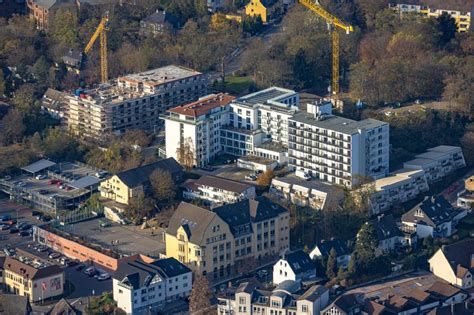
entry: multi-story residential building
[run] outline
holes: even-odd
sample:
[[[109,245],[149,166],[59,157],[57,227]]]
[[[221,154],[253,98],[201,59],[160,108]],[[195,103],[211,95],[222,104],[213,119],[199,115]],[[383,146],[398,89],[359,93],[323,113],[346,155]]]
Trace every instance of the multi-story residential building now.
[[[255,186],[241,182],[215,176],[204,175],[197,180],[188,180],[183,185],[183,197],[190,200],[199,199],[211,204],[222,203],[234,203],[246,199],[252,199],[256,197]]]
[[[315,285],[306,290],[302,290],[298,282],[288,280],[281,283],[272,291],[259,289],[256,284],[247,282],[241,284],[236,288],[232,287],[225,290],[224,294],[218,296],[218,315],[229,315],[236,314],[241,315],[264,314],[278,314],[293,315],[306,314],[310,315],[319,313],[329,303],[329,290],[323,286],[319,285]]]
[[[277,261],[273,266],[273,284],[279,285],[281,283],[288,280],[303,282],[304,281],[310,281],[315,280],[316,276],[316,266],[314,262],[307,253],[301,250],[296,251],[291,253],[285,253],[280,260]]]
[[[26,296],[30,302],[38,302],[53,297],[62,295],[64,291],[65,275],[63,270],[58,266],[42,260],[38,257],[32,255],[27,252],[17,249],[15,256],[6,257],[4,264],[4,281],[7,292],[22,296]]]
[[[464,289],[469,289],[474,287],[474,239],[470,238],[450,245],[444,245],[429,259],[430,271],[436,276],[448,282],[457,287]]]
[[[128,170],[118,173],[100,183],[99,190],[102,197],[109,199],[124,206],[129,204],[131,198],[135,197],[141,194],[148,194],[151,187],[150,180],[150,175],[156,170],[160,170],[169,172],[174,182],[180,182],[183,178],[183,168],[172,158],[168,158],[136,168]]]
[[[193,165],[200,166],[204,166],[221,152],[221,128],[227,126],[230,107],[229,105],[235,98],[229,95],[221,93],[214,94],[201,98],[197,101],[181,106],[172,108],[168,110],[168,115],[161,117],[165,120],[166,140],[166,153],[167,157],[173,157],[179,161],[180,153],[186,145],[190,148],[184,153],[193,155],[194,161]]]
[[[52,20],[53,20],[55,14],[59,9],[64,10],[69,10],[75,13],[76,9],[76,2],[72,0],[52,0],[48,1],[40,0],[27,0],[27,5],[28,11],[30,18],[35,20],[38,29],[43,30],[48,29]]]
[[[339,206],[343,199],[344,195],[342,189],[332,185],[314,180],[308,181],[298,178],[295,176],[286,176],[272,179],[270,191],[279,197],[300,206],[307,206],[317,210],[333,210]]]
[[[287,210],[263,197],[259,197],[255,199],[245,200],[215,208],[211,211],[199,207],[188,203],[182,202],[173,214],[166,232],[166,255],[177,259],[181,262],[186,264],[198,274],[211,274],[215,277],[220,277],[232,273],[232,267],[241,265],[247,260],[280,254],[289,248],[289,214]]]
[[[356,121],[332,115],[331,102],[316,104],[308,104],[308,113],[300,112],[289,118],[289,152],[289,167],[299,172],[303,172],[315,178],[332,183],[351,187],[359,182],[359,177],[381,178],[387,175],[389,170],[389,127],[387,123],[372,119],[367,119],[360,121]]]
[[[118,269],[113,276],[113,295],[118,307],[122,309],[128,314],[146,314],[151,311],[155,312],[161,308],[167,303],[177,299],[189,296],[192,288],[192,271],[187,267],[173,258],[167,258],[148,263],[138,259],[125,262],[119,265]]]
[[[384,178],[378,179],[373,182],[374,186],[374,191],[369,198],[369,202],[371,209],[371,214],[378,214],[387,210],[392,206],[396,204],[402,203],[415,198],[420,194],[429,190],[427,179],[423,170],[409,169],[400,169]]]
[[[402,13],[415,13],[420,14],[423,16],[434,18],[438,17],[444,13],[448,14],[453,18],[454,18],[459,32],[465,32],[469,31],[472,17],[474,13],[474,3],[471,1],[464,1],[448,0],[444,1],[434,0],[391,0],[390,6]]]
[[[41,112],[48,114],[52,118],[59,120],[64,118],[64,96],[65,94],[59,91],[49,88],[48,88],[41,100]]]
[[[170,65],[165,67],[120,77],[113,81],[93,89],[85,90],[77,90],[75,94],[66,95],[67,111],[67,128],[82,138],[91,139],[98,141],[105,141],[108,135],[124,133],[126,129],[140,129],[148,131],[155,131],[159,127],[159,114],[171,107],[194,101],[207,94],[208,81],[206,76],[199,72],[179,66]]]
[[[326,241],[324,240],[317,244],[314,248],[310,253],[310,258],[314,260],[317,259],[327,259],[330,255],[331,250],[334,249],[336,253],[337,266],[346,268],[348,265],[350,260],[351,254],[346,245],[344,241],[340,240],[333,239]]]
[[[441,145],[436,147],[428,149],[427,152],[417,155],[415,159],[409,161],[404,163],[404,168],[411,169],[417,169],[424,170],[428,183],[432,183],[441,179],[457,169],[464,168],[466,164],[461,148],[454,146]]]
[[[460,219],[461,219],[467,215],[467,210],[453,207],[442,195],[427,197],[424,200],[402,216],[401,220],[406,229],[416,233],[419,240],[429,236],[434,237],[449,237],[456,232],[455,228]]]
[[[375,231],[376,238],[378,243],[377,250],[377,255],[391,252],[395,250],[403,247],[407,245],[411,245],[411,239],[406,241],[404,234],[398,226],[395,220],[392,215],[385,215],[381,214],[375,219],[371,220],[366,223],[372,225]],[[410,236],[413,234],[409,234]]]

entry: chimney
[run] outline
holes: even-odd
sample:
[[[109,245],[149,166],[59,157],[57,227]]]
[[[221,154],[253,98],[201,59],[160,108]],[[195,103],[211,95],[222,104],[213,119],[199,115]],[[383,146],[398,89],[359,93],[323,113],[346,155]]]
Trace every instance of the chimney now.
[[[431,196],[431,202],[434,204],[436,202],[436,198],[433,194],[433,196]]]

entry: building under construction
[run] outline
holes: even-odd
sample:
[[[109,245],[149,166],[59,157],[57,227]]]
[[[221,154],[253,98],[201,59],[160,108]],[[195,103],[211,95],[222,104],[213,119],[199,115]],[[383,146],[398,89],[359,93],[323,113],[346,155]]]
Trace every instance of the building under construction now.
[[[159,125],[159,115],[171,107],[194,101],[207,94],[208,84],[207,76],[199,72],[179,66],[168,66],[140,73],[123,76],[111,81],[96,88],[87,90],[76,90],[76,93],[65,96],[66,110],[64,122],[69,130],[81,137],[101,142],[107,139],[107,135],[119,135],[124,133],[126,129],[141,129],[147,131],[156,131]]]

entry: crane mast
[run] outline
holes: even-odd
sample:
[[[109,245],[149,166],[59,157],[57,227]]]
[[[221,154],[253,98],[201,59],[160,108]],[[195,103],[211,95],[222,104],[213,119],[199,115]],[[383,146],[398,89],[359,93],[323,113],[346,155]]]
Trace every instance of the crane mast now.
[[[340,57],[339,52],[340,48],[339,39],[339,34],[336,28],[342,29],[348,34],[353,31],[353,27],[345,23],[338,18],[327,11],[318,4],[310,0],[298,0],[301,4],[310,10],[323,18],[329,24],[332,40],[332,82],[331,89],[333,94],[337,94],[339,91],[339,78],[340,70],[339,72]]]
[[[100,51],[101,73],[101,82],[105,84],[108,80],[108,74],[107,55],[107,41],[108,21],[108,13],[102,19],[94,33],[90,39],[84,50],[84,54],[89,54],[95,42],[99,37],[100,47]]]

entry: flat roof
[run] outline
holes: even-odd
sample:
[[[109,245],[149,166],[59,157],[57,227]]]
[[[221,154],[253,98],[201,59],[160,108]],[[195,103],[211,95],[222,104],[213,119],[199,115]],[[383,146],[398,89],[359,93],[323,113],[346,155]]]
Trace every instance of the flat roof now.
[[[243,192],[254,186],[252,185],[241,182],[232,180],[225,178],[214,176],[204,175],[194,182],[197,186],[202,185],[212,187],[234,192],[239,193]]]
[[[41,159],[41,160],[35,162],[22,168],[22,170],[32,173],[36,173],[46,169],[52,166],[56,165],[56,163],[45,159]]]
[[[416,158],[426,159],[437,160],[441,159],[449,155],[449,154],[450,153],[446,152],[429,151],[424,153],[416,155]]]
[[[402,183],[410,179],[412,175],[419,174],[423,174],[424,172],[423,170],[417,169],[408,169],[404,168],[392,173],[388,176],[387,177],[375,180],[375,190],[380,191],[393,185]]]
[[[359,132],[359,130],[376,128],[388,124],[385,122],[381,121],[370,118],[365,120],[357,121],[333,115],[328,115],[325,119],[321,120],[316,119],[313,115],[303,112],[298,112],[291,118],[289,118],[289,121],[294,121],[325,129],[330,130],[346,134],[355,134]]]
[[[431,159],[421,158],[417,158],[406,162],[404,162],[404,165],[406,167],[405,165],[409,165],[424,166],[437,162]]]
[[[276,152],[286,152],[287,150],[287,149],[282,143],[274,141],[268,141],[255,148],[256,150],[261,148],[262,149],[271,151]]]
[[[85,188],[95,185],[99,183],[102,180],[94,176],[85,176],[77,180],[72,182],[68,184],[70,186],[78,189]]]
[[[462,147],[457,146],[441,145],[439,146],[427,149],[427,151],[442,152],[450,153],[453,152],[458,151],[462,151],[461,148]]]
[[[187,116],[196,117],[207,114],[210,114],[213,109],[226,106],[236,98],[233,96],[222,93],[205,96],[201,98],[197,101],[187,104],[169,109],[168,112],[180,114]]]
[[[278,102],[279,99],[288,97],[291,95],[296,94],[296,92],[292,90],[287,89],[278,87],[271,87],[266,89],[249,94],[236,99],[236,102],[242,104],[254,105],[261,104],[266,104],[270,101]]]
[[[260,164],[269,165],[276,163],[277,163],[277,161],[253,155],[246,155],[248,156],[243,156],[238,158],[238,160],[252,162]]]
[[[140,83],[152,85],[159,85],[170,82],[202,74],[202,73],[191,69],[180,66],[173,65],[166,66],[150,70],[138,73],[125,75],[118,78],[119,81],[126,81],[136,83]]]
[[[338,190],[337,188],[330,184],[326,183],[316,180],[312,179],[308,181],[297,177],[293,174],[291,174],[284,177],[276,177],[272,180],[272,184],[275,180],[275,182],[281,182],[287,184],[295,185],[303,187],[310,189],[319,191],[327,193],[334,192]]]

